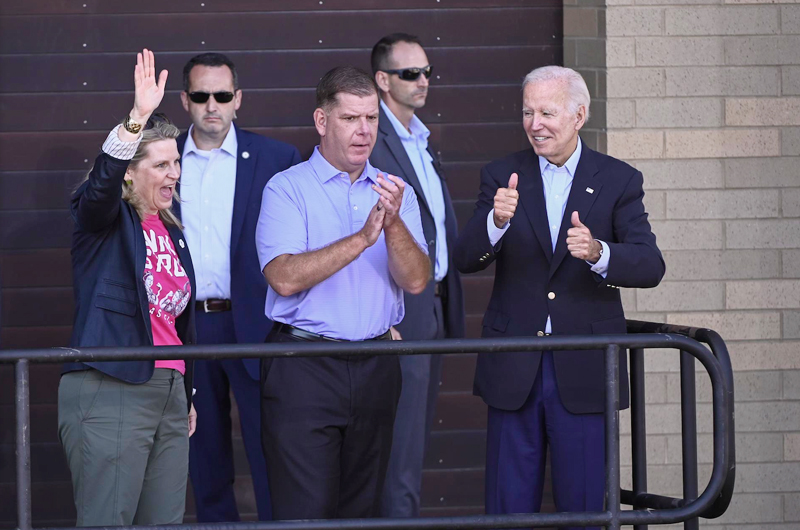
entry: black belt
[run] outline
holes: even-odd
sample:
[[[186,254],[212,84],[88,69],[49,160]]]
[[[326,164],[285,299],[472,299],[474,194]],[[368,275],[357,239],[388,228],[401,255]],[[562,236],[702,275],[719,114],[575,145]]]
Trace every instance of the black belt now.
[[[231,310],[231,300],[227,299],[209,299],[196,302],[196,310],[205,312],[206,313],[211,313],[222,312]]]
[[[276,333],[281,333],[308,341],[321,342],[321,341],[344,342],[351,342],[347,340],[331,338],[301,329],[297,327],[283,323],[275,322],[275,326],[273,330]],[[385,333],[367,340],[392,340],[391,331],[387,330]]]

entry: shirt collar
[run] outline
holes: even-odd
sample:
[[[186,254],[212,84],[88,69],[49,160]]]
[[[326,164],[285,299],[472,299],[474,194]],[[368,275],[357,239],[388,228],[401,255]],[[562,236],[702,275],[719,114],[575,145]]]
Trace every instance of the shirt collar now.
[[[578,138],[577,147],[573,153],[563,166],[565,167],[571,178],[574,178],[576,168],[580,159],[582,148],[582,142],[579,136]],[[543,175],[545,171],[550,165],[554,170],[558,167],[549,162],[545,157],[539,156],[538,158],[541,172]]]
[[[380,104],[396,132],[401,139],[409,139],[413,137],[420,137],[425,140],[427,140],[430,134],[429,130],[414,113],[409,125],[410,133],[403,125],[392,112],[381,98]]]
[[[234,124],[232,124],[222,144],[219,149],[231,155],[235,158],[237,157],[238,146],[238,142]],[[194,152],[194,153],[199,154],[200,149],[196,145],[192,136],[193,125],[191,125],[188,132],[186,143],[184,147],[184,156]]]
[[[314,151],[309,161],[317,177],[322,183],[326,183],[333,178],[343,174],[349,177],[347,173],[336,168],[320,153],[319,146],[315,146]],[[368,178],[375,184],[377,180],[377,171],[370,163],[368,159],[367,161],[364,170],[357,180],[364,178]]]

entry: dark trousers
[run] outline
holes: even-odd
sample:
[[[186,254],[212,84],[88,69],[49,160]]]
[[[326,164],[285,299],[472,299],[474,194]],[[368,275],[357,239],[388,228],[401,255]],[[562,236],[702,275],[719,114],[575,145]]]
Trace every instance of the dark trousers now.
[[[422,476],[424,457],[430,434],[441,375],[441,355],[404,355],[399,358],[402,375],[402,390],[396,416],[391,455],[382,498],[381,515],[385,517],[415,517],[420,515]],[[437,324],[434,336],[415,335],[413,331],[403,334],[403,340],[426,340],[441,339],[445,337],[445,325],[442,298],[434,297],[434,316]]]
[[[240,520],[234,490],[235,473],[232,443],[232,430],[230,394],[232,389],[238,407],[242,436],[252,478],[259,520],[272,520],[269,486],[266,473],[266,465],[260,442],[261,421],[260,414],[259,382],[250,376],[243,360],[239,359],[222,360],[197,360],[194,365],[193,385],[197,390],[193,402],[198,413],[197,430],[190,440],[190,473],[195,499],[198,522],[224,522]],[[231,312],[207,313],[197,311],[196,316],[198,344],[217,344],[236,343]]]
[[[393,424],[400,390],[401,378],[397,357],[360,357],[341,356],[334,358],[276,358],[262,363],[262,437],[272,495],[272,506],[275,519],[367,518],[379,516],[380,500],[391,448]],[[273,332],[267,337],[267,342],[302,342],[295,337]]]
[[[543,352],[541,364],[531,394],[520,410],[506,411],[489,407],[487,439],[486,486],[486,514],[529,513],[540,512],[545,474],[546,450],[550,448],[553,493],[557,511],[602,511],[604,504],[604,488],[605,478],[604,419],[603,414],[573,414],[565,409],[558,394],[552,352]]]

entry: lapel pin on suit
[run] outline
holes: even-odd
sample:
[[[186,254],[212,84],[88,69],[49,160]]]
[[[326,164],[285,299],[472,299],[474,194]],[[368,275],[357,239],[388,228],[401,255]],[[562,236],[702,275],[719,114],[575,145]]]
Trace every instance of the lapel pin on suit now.
[[[185,244],[183,240],[184,239],[179,239],[179,244],[181,248],[185,248]]]
[[[249,152],[247,151],[243,151],[241,155],[243,159],[248,159],[250,156]]]
[[[595,193],[594,192],[593,188],[589,187],[587,187],[585,191],[591,194]]]

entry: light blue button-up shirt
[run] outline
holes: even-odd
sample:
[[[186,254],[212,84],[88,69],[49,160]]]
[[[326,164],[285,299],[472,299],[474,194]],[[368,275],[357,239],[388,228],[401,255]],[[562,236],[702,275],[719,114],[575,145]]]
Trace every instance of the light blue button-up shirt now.
[[[429,130],[416,115],[412,116],[409,126],[410,133],[394,115],[382,99],[380,104],[399,137],[411,163],[422,188],[425,200],[431,212],[436,227],[436,251],[434,273],[435,282],[443,281],[448,271],[448,252],[446,232],[446,213],[444,196],[441,180],[433,165],[433,159],[428,150]]]
[[[260,214],[256,232],[256,242],[261,269],[275,258],[284,254],[298,254],[323,248],[362,229],[372,208],[378,200],[378,195],[370,186],[376,182],[378,171],[367,162],[365,169],[356,181],[351,184],[349,175],[335,168],[315,149],[310,159],[274,176],[264,189]],[[349,340],[366,340],[382,334],[404,317],[403,292],[390,275],[384,231],[378,240],[351,263],[325,280],[307,290],[285,297],[279,295],[270,287],[267,294],[265,312],[268,318],[328,337]],[[421,249],[426,250],[416,194],[411,186],[407,185],[404,192],[400,216]]]
[[[231,295],[230,261],[231,229],[235,191],[238,143],[234,127],[232,125],[220,147],[209,151],[200,150],[193,140],[190,127],[181,160],[182,168],[180,193],[181,199],[181,218],[184,225],[184,232],[191,255],[196,277],[197,289],[197,300],[204,300],[213,298],[230,299]]]
[[[575,173],[582,151],[582,142],[579,137],[576,149],[563,166],[559,167],[552,164],[543,156],[538,157],[543,184],[545,202],[553,252],[555,252],[562,221]],[[510,222],[501,228],[497,228],[493,220],[494,209],[492,209],[487,218],[487,226],[490,242],[493,246],[497,244],[510,226]],[[606,278],[610,256],[610,250],[606,243],[598,240],[603,248],[603,252],[597,263],[593,264],[589,263],[592,271]],[[545,329],[545,333],[552,333],[551,317],[548,315]]]

